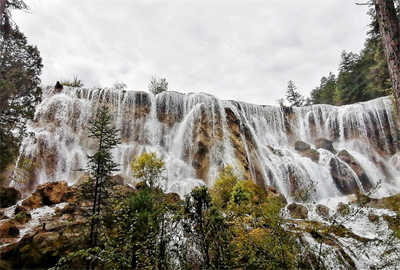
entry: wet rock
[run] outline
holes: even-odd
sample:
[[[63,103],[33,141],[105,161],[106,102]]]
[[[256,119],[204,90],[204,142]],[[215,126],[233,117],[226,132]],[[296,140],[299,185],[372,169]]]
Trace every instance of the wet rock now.
[[[287,208],[292,218],[299,219],[307,219],[308,215],[308,211],[306,207],[302,205],[294,203],[291,203],[291,204],[287,206]]]
[[[114,186],[113,186],[111,191],[113,195],[113,196],[118,197],[125,197],[135,192],[135,189],[129,186],[125,185],[116,185]]]
[[[64,197],[68,190],[68,184],[65,182],[51,182],[53,183],[48,183],[40,186],[37,188],[37,192],[40,192],[42,195],[43,203],[46,205],[50,205],[57,204],[62,202]]]
[[[329,209],[328,207],[324,205],[318,204],[316,207],[316,211],[318,215],[322,217],[327,218],[329,217]]]
[[[3,211],[0,211],[0,220],[7,219],[9,218],[4,214],[4,212]]]
[[[267,148],[274,154],[278,156],[283,157],[284,155],[281,150],[275,148],[270,145],[267,145]]]
[[[349,194],[353,194],[359,192],[359,188],[352,172],[348,167],[339,160],[335,158],[332,158],[329,163],[330,167],[330,171],[335,184],[339,191],[340,191],[344,194],[348,195]]]
[[[112,180],[115,184],[120,185],[124,185],[124,177],[118,174],[119,175],[116,175],[112,176]]]
[[[207,181],[210,164],[210,150],[215,141],[216,138],[212,138],[212,127],[208,124],[211,120],[208,116],[205,108],[201,107],[202,108],[201,115],[196,121],[195,127],[194,138],[194,150],[195,150],[193,154],[192,165],[196,171],[197,178],[204,179],[202,180]],[[187,154],[190,155],[190,153]]]
[[[16,215],[22,212],[28,213],[28,210],[24,207],[19,205],[15,207],[14,211],[14,215]]]
[[[17,201],[21,199],[21,195],[19,191],[14,188],[10,187],[4,187],[0,186],[0,208],[4,208],[9,207],[16,204]]]
[[[337,207],[337,211],[340,215],[345,216],[349,215],[350,213],[350,206],[347,204],[343,204],[345,203],[340,202]]]
[[[19,230],[14,222],[10,221],[6,221],[0,225],[0,238],[14,238],[18,236],[19,234]]]
[[[302,151],[301,154],[303,156],[309,158],[313,161],[316,162],[318,162],[320,157],[320,153],[314,149],[308,149],[310,150]]]
[[[179,195],[176,193],[168,193],[166,194],[165,195],[165,200],[167,203],[174,204],[180,201],[181,200]]]
[[[56,204],[63,202],[70,201],[74,200],[74,195],[73,190],[69,187],[67,183],[62,181],[63,182],[51,182],[38,186],[37,190],[29,197],[22,202],[22,205],[30,209],[37,208],[46,205],[50,206]]]
[[[57,208],[55,211],[57,215],[62,216],[64,214],[75,214],[78,208],[77,204],[69,203],[62,208]]]
[[[263,174],[263,169],[260,163],[258,158],[254,140],[249,129],[245,125],[241,125],[240,121],[233,111],[229,108],[225,108],[226,118],[229,130],[229,137],[232,145],[234,149],[236,158],[239,165],[243,168],[239,168],[243,171],[244,178],[250,179],[254,179],[256,183],[263,187],[265,186],[265,177]],[[270,179],[271,183],[273,181],[272,176],[266,176]],[[222,140],[222,132],[220,135]]]
[[[364,170],[352,155],[346,150],[343,150],[338,153],[338,157],[349,165],[358,177],[365,191],[369,191],[372,187],[372,185],[369,178]]]
[[[372,213],[369,213],[368,216],[368,220],[373,223],[377,223],[379,220],[379,216]]]
[[[41,248],[48,247],[46,246],[51,246],[52,243],[58,240],[60,236],[58,232],[41,232],[39,233],[33,237],[33,244],[38,247]]]
[[[295,144],[295,150],[300,152],[305,151],[311,149],[311,146],[308,144],[302,141],[296,141]]]
[[[324,149],[329,151],[333,153],[336,153],[336,151],[333,146],[333,142],[327,139],[323,138],[318,138],[315,143],[316,148],[319,149]]]
[[[22,205],[30,209],[33,209],[38,208],[43,206],[42,197],[38,194],[35,193],[33,194],[22,202]]]
[[[299,152],[302,156],[309,158],[315,162],[317,162],[319,161],[320,153],[314,149],[312,149],[310,145],[302,141],[296,141],[295,146],[295,150]]]
[[[370,207],[382,209],[389,209],[399,213],[400,209],[400,194],[399,194],[388,197],[379,199],[371,198],[370,198],[365,195],[361,195],[362,202],[367,206]]]

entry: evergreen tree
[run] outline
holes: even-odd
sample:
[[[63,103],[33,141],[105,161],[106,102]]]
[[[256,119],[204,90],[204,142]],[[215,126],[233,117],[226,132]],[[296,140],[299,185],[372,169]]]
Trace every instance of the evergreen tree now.
[[[333,73],[329,73],[328,77],[322,77],[320,84],[320,86],[311,91],[311,103],[314,104],[329,104],[334,105],[335,103],[334,96],[336,89],[336,77]]]
[[[118,132],[115,128],[111,126],[112,118],[106,107],[102,105],[99,109],[95,118],[89,122],[89,137],[97,140],[98,144],[97,151],[92,155],[88,155],[90,176],[87,187],[89,198],[92,202],[90,234],[90,243],[91,247],[97,247],[98,230],[101,212],[108,196],[108,190],[112,185],[111,176],[112,172],[117,171],[117,165],[113,160],[111,150],[121,142],[117,136]]]
[[[364,47],[361,52],[357,54],[350,52],[343,52],[339,69],[335,82],[327,77],[329,83],[323,84],[325,77],[321,78],[321,85],[313,90],[311,94],[311,99],[314,104],[325,104],[342,105],[365,101],[390,94],[392,90],[392,84],[386,59],[378,21],[376,14],[375,7],[372,7],[368,12],[371,18],[371,22],[369,26],[368,36]],[[400,15],[400,1],[395,1],[397,14]],[[335,88],[332,95],[333,86]]]
[[[15,157],[19,147],[19,143],[26,134],[25,129],[25,124],[28,119],[32,119],[34,115],[35,105],[39,103],[41,99],[40,76],[42,65],[42,60],[37,48],[28,44],[26,37],[21,33],[16,25],[11,22],[11,9],[25,9],[27,8],[23,1],[3,1],[4,9],[1,15],[0,30],[0,170],[7,166]]]
[[[225,218],[217,207],[214,206],[209,192],[207,186],[203,186],[193,189],[192,191],[185,199],[184,230],[188,236],[191,244],[191,248],[199,251],[201,256],[192,258],[192,263],[197,262],[201,265],[201,269],[232,269],[232,253],[230,247],[231,232]]]
[[[152,77],[152,78],[149,85],[149,91],[156,95],[160,93],[168,90],[168,83],[166,79],[167,78],[162,78]]]
[[[299,107],[304,106],[305,101],[303,96],[298,92],[294,82],[291,79],[288,83],[288,85],[286,93],[286,98],[289,103],[290,106],[293,107]]]

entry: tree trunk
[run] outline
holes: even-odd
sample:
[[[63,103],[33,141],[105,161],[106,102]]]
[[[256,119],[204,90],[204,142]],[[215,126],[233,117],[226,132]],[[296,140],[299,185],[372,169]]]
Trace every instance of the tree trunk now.
[[[399,102],[400,92],[400,29],[399,22],[393,0],[374,0],[375,9],[378,21],[386,58],[388,65],[390,76],[392,81],[393,93],[396,103],[397,114],[400,114],[400,106]]]
[[[7,0],[0,0],[0,25],[2,25],[4,21],[5,15],[5,5]]]

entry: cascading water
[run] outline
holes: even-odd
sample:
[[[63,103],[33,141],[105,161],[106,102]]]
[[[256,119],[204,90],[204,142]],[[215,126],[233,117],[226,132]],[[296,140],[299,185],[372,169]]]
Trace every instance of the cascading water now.
[[[34,165],[33,172],[29,179],[15,179],[13,183],[31,190],[35,185],[49,181],[66,180],[73,184],[84,174],[81,170],[86,168],[87,157],[95,148],[95,144],[87,135],[87,124],[101,104],[107,105],[114,118],[114,122],[120,133],[122,144],[114,150],[115,161],[120,164],[120,174],[128,183],[135,180],[130,176],[130,162],[143,151],[155,152],[166,161],[167,177],[166,189],[183,195],[197,185],[204,183],[212,185],[219,171],[226,165],[232,165],[242,177],[250,178],[259,184],[275,186],[289,201],[296,200],[295,191],[313,185],[315,190],[311,196],[316,200],[339,196],[353,192],[356,187],[362,191],[382,181],[380,195],[388,195],[400,191],[400,185],[396,177],[400,171],[400,162],[397,143],[398,139],[396,122],[392,115],[391,99],[381,98],[368,102],[339,107],[324,105],[316,105],[294,109],[269,106],[262,106],[232,101],[222,101],[210,95],[201,93],[182,94],[170,91],[155,96],[144,92],[71,88],[66,88],[60,93],[54,93],[52,89],[48,89],[42,103],[37,106],[35,118],[29,125],[29,130],[33,135],[23,140],[19,160],[31,160]],[[318,149],[314,146],[319,138],[330,139],[335,150]],[[307,151],[312,154],[312,158],[295,149],[295,141],[302,141],[312,146]],[[349,158],[351,162],[346,162],[342,155]],[[342,153],[345,148],[347,156]]]

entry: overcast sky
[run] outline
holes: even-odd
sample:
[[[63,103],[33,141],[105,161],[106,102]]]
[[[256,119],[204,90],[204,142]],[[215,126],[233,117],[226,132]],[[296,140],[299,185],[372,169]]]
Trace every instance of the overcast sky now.
[[[288,80],[294,80],[303,94],[308,95],[311,89],[318,85],[321,76],[337,70],[342,50],[360,51],[364,43],[368,24],[367,7],[356,6],[352,0],[142,0],[25,0],[31,9],[29,13],[16,12],[13,17],[31,43],[37,45],[43,58],[44,66],[42,80],[43,84],[55,84],[56,80],[71,79],[75,75],[82,79],[86,86],[109,86],[118,81],[125,82],[130,90],[146,90],[152,75],[158,75],[167,78],[170,90],[185,92],[207,92],[223,99],[234,99],[259,104],[275,104],[277,99],[283,96]]]

